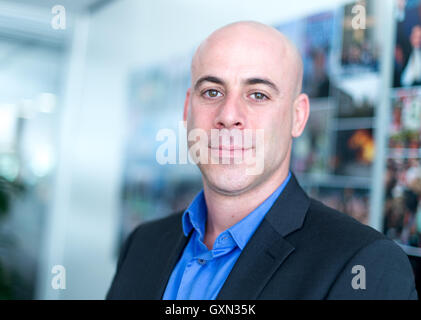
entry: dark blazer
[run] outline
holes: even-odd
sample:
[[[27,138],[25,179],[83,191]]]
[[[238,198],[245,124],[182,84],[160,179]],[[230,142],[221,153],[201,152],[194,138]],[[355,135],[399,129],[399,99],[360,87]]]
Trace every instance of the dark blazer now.
[[[293,176],[242,252],[218,295],[216,299],[417,299],[413,273],[407,257],[401,248],[382,234],[344,214],[334,210],[313,199],[309,198]],[[134,230],[126,241],[119,258],[116,273],[106,299],[161,299],[170,276],[189,239],[183,235],[181,220],[182,212],[163,219],[141,225]],[[352,285],[353,278],[359,276],[361,285],[363,273],[359,271],[353,274],[351,269],[358,264],[365,268],[365,289],[354,289]]]

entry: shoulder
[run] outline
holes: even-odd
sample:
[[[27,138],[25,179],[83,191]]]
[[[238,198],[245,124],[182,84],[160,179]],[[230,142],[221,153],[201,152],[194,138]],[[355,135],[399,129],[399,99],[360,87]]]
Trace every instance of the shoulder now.
[[[311,250],[318,253],[318,261],[322,264],[329,264],[331,269],[337,276],[329,295],[330,298],[387,298],[406,299],[414,295],[414,280],[410,263],[404,251],[393,241],[378,231],[359,222],[350,216],[328,207],[316,200],[312,199],[310,204],[303,227],[307,245],[311,243]],[[369,289],[361,291],[355,290],[349,285],[361,266],[365,269],[367,281],[371,284]],[[300,241],[302,248],[304,243]]]

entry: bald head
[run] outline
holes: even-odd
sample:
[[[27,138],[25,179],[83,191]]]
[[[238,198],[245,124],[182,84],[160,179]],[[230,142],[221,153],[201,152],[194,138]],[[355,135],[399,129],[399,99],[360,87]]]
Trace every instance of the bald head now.
[[[266,63],[280,69],[283,79],[288,79],[293,96],[297,96],[301,91],[302,87],[303,67],[302,59],[298,50],[292,42],[283,34],[274,28],[258,22],[250,21],[242,21],[227,25],[215,31],[202,42],[197,49],[193,57],[191,66],[192,80],[196,74],[196,72],[203,64],[208,63],[208,56],[210,51],[214,55],[224,55],[228,48],[238,47],[239,54],[243,53],[246,49],[252,64],[253,52],[254,49],[266,48],[273,55],[273,59],[268,59]]]

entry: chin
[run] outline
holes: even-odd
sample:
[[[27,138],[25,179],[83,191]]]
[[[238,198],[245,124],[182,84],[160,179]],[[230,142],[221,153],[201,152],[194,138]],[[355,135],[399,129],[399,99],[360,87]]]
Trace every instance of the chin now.
[[[247,191],[253,187],[256,183],[258,176],[248,175],[246,173],[246,166],[224,165],[218,164],[220,165],[208,165],[200,166],[200,169],[205,180],[209,187],[216,192],[227,195],[236,195],[241,194]]]

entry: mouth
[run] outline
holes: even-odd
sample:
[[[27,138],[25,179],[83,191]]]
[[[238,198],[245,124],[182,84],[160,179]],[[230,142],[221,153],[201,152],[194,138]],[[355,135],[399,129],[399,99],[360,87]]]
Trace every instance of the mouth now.
[[[245,152],[253,150],[254,148],[248,148],[228,147],[223,147],[213,148],[209,146],[209,149],[213,155],[217,155],[220,157],[227,157],[231,158],[236,157],[243,157]]]
[[[222,147],[214,148],[209,146],[208,148],[212,150],[221,150],[232,151],[239,150],[243,151],[250,150],[253,148],[249,148],[233,147]]]

